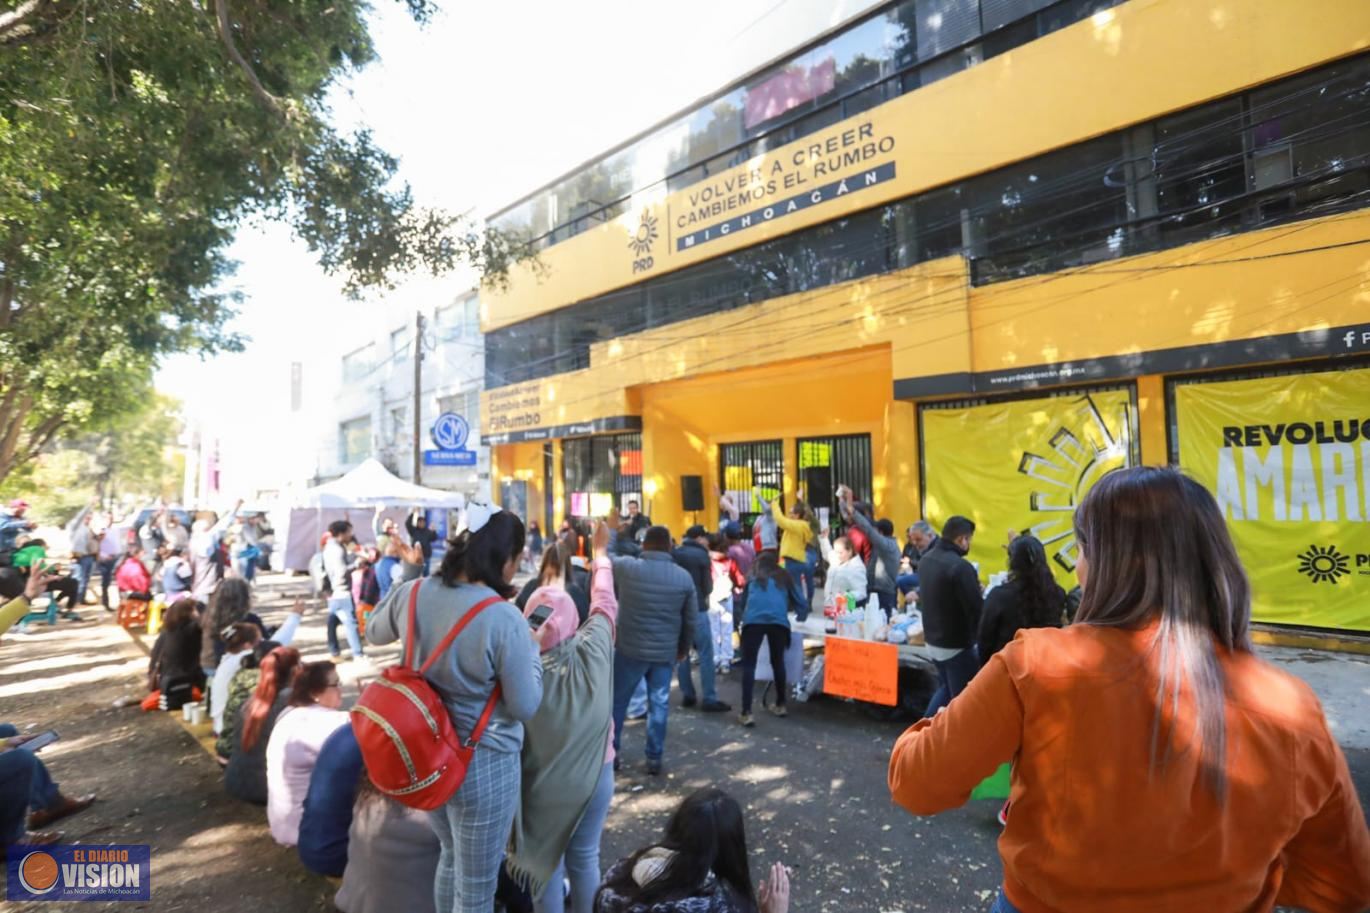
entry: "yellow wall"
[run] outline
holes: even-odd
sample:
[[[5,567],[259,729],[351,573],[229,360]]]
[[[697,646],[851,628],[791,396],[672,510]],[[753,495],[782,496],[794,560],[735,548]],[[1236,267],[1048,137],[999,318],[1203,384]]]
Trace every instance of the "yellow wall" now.
[[[527,442],[514,444],[491,446],[491,489],[495,499],[499,501],[502,482],[509,480],[520,480],[528,483],[528,516],[523,518],[526,522],[539,521],[545,534],[549,526],[542,495],[543,481],[543,442]]]
[[[1138,426],[1142,465],[1163,466],[1170,463],[1167,440],[1167,421],[1164,378],[1158,375],[1148,375],[1137,378],[1136,384],[1138,415]]]
[[[1317,5],[1277,0],[1134,0],[871,110],[668,196],[661,184],[637,194],[624,215],[544,251],[545,277],[529,269],[515,269],[507,289],[485,289],[481,299],[482,327],[489,330],[815,224],[948,183],[1307,69],[1370,47],[1370,4],[1360,0],[1320,0]],[[817,142],[837,141],[867,125],[873,138],[890,137],[892,150],[835,174],[858,175],[870,164],[894,160],[898,171],[892,179],[677,253],[672,242],[680,214],[693,209],[690,198],[710,186],[726,187],[744,175],[808,177],[808,189],[824,181],[794,159]],[[655,220],[659,236],[651,248],[652,268],[635,270],[629,242],[640,229],[644,216]],[[698,224],[715,224],[756,207],[747,205]],[[759,206],[790,196],[798,187],[766,196]]]

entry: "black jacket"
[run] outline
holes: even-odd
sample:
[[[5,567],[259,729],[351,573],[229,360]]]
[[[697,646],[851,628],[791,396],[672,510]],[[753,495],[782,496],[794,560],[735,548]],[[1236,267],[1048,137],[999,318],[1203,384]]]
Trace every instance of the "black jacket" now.
[[[672,557],[677,565],[687,571],[695,585],[697,591],[698,605],[706,612],[709,605],[713,586],[712,581],[712,561],[707,548],[693,541],[686,541],[672,552]]]
[[[977,639],[981,664],[987,663],[991,656],[1013,640],[1018,630],[1036,626],[1061,627],[1066,597],[1065,592],[1058,586],[1054,586],[1051,603],[1055,609],[1050,618],[1034,619],[1030,618],[1025,604],[1021,580],[1011,579],[992,590],[984,602],[984,608]]]
[[[565,589],[575,605],[579,618],[579,624],[584,624],[589,614],[589,600],[587,590],[580,582],[580,574],[586,573],[577,568],[572,568],[572,582],[566,585]],[[535,577],[527,582],[515,600],[515,605],[521,610],[525,610],[529,598],[539,587],[539,579]]]
[[[433,544],[437,538],[436,531],[427,526],[419,527],[412,518],[406,518],[405,524],[411,543],[420,545],[425,560],[431,560],[433,551]]]
[[[919,569],[920,608],[923,616],[924,634],[927,645],[945,648],[969,648],[975,644],[981,616],[983,597],[976,572],[956,545],[946,540],[941,540],[921,558]]]

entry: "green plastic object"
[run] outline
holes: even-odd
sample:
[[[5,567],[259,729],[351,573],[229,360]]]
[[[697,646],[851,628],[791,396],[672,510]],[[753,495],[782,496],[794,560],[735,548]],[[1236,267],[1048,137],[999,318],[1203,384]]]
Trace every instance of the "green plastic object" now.
[[[991,775],[974,788],[971,794],[971,799],[991,799],[1004,800],[1009,798],[1011,778],[1011,767],[1010,763],[1004,763]]]

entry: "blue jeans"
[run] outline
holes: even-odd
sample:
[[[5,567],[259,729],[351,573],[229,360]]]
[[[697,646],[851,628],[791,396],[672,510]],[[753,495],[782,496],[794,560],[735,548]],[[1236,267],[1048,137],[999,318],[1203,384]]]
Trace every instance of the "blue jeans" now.
[[[1020,911],[1009,901],[1004,893],[1002,888],[994,904],[990,909],[989,913],[1020,913]]]
[[[790,558],[784,558],[783,563],[784,567],[790,574],[793,580],[800,591],[806,593],[811,606],[813,595],[813,574],[808,561],[800,561]]]
[[[13,754],[26,754],[33,758],[33,780],[29,788],[29,796],[24,806],[36,813],[58,801],[58,784],[54,783],[51,776],[36,754],[29,753],[29,751],[17,751],[11,750],[4,753],[0,758]],[[20,734],[18,730],[7,722],[0,722],[0,739],[11,739]],[[0,807],[4,807],[4,799],[0,799]]]
[[[699,657],[701,686],[705,703],[717,701],[716,682],[716,671],[714,660],[713,638],[706,614],[701,613],[697,616],[694,631],[694,647]],[[688,654],[678,666],[678,675],[681,692],[688,699],[696,699],[696,693],[691,672],[691,662]]]
[[[974,647],[968,647],[948,661],[933,661],[938,673],[939,686],[925,711],[925,717],[932,717],[964,689],[974,677],[980,666]]]
[[[629,657],[616,650],[614,656],[613,698],[614,744],[615,754],[621,756],[621,737],[628,703],[639,682],[646,678],[648,690],[648,711],[646,745],[646,756],[649,762],[660,762],[663,755],[668,722],[670,685],[673,669],[672,663],[646,661]]]
[[[356,658],[364,655],[360,637],[352,599],[350,595],[330,597],[327,604],[329,614],[345,627],[346,635],[352,656]],[[330,644],[330,651],[333,655],[337,655],[336,635],[334,635],[334,642]]]
[[[566,908],[563,890],[563,880],[569,876],[571,887],[571,908],[574,913],[593,913],[595,895],[602,877],[600,866],[600,844],[602,833],[614,792],[613,765],[606,763],[602,769],[599,780],[591,799],[565,850],[562,861],[551,877],[542,897],[537,899],[534,905],[534,913],[564,913]]]
[[[896,582],[897,589],[906,596],[918,587],[919,583],[919,579],[917,573],[910,573],[897,575]]]
[[[96,562],[96,556],[88,555],[77,559],[75,571],[75,576],[77,583],[77,591],[76,602],[79,606],[84,602]]]
[[[376,575],[380,598],[383,600],[391,588],[393,581],[393,570],[400,562],[396,557],[383,557],[376,563]]]
[[[648,708],[647,687],[645,679],[639,681],[637,686],[630,700],[627,710],[627,718],[635,719],[645,717]]]

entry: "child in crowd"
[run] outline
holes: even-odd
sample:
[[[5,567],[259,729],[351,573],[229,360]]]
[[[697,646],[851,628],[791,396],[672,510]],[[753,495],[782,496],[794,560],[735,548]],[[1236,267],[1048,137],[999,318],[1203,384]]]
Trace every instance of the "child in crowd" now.
[[[334,664],[327,660],[300,665],[293,675],[290,700],[277,718],[269,739],[266,753],[267,815],[273,837],[283,846],[295,846],[298,841],[301,815],[312,772],[322,745],[335,730],[348,724],[348,715],[340,709],[342,704],[341,682]]]
[[[596,898],[594,913],[787,913],[789,906],[789,871],[779,862],[771,867],[771,877],[754,890],[750,871],[742,810],[737,801],[716,788],[706,788],[687,797],[671,818],[661,841],[617,862],[610,868]]]
[[[733,632],[734,593],[746,586],[747,581],[735,562],[728,554],[728,543],[722,534],[711,534],[709,538],[709,550],[711,562],[713,587],[707,612],[714,645],[714,662],[719,673],[730,672],[734,656]]]

